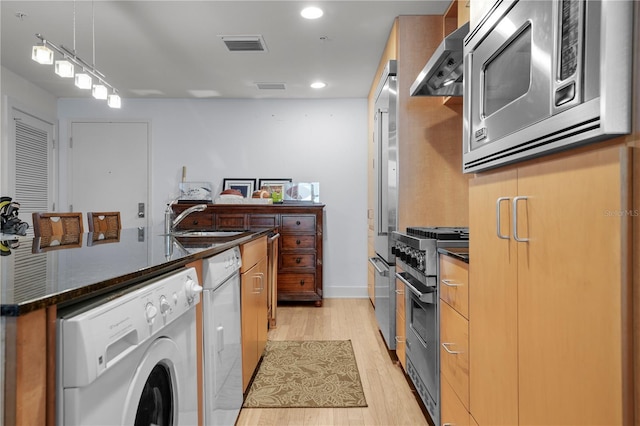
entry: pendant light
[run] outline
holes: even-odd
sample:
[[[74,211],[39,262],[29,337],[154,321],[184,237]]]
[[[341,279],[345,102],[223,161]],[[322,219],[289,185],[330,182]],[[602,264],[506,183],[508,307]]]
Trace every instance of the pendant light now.
[[[94,4],[92,0],[92,28],[93,60],[91,65],[77,55],[75,50],[76,44],[76,5],[74,0],[73,7],[73,49],[68,49],[64,46],[55,44],[40,34],[35,35],[41,41],[32,48],[32,59],[41,64],[49,65],[54,63],[54,54],[56,53],[62,56],[62,59],[55,61],[54,73],[63,78],[73,78],[76,86],[81,89],[87,90],[91,90],[93,97],[97,99],[106,100],[109,107],[114,108],[121,108],[121,99],[117,92],[116,88],[107,81],[104,75],[95,66],[95,21]]]

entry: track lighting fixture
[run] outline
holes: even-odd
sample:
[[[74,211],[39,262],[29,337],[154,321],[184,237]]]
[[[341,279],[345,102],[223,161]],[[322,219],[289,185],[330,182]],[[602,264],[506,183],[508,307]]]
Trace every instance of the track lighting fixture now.
[[[93,15],[92,11],[92,20],[93,32],[92,36],[93,46],[93,60],[91,65],[75,54],[75,0],[74,1],[73,32],[73,50],[68,49],[62,45],[58,46],[40,34],[35,34],[39,41],[37,45],[33,46],[32,53],[32,59],[40,64],[49,65],[54,64],[54,53],[61,55],[61,59],[55,61],[54,72],[61,77],[66,78],[74,78],[75,85],[81,89],[92,90],[92,95],[97,99],[106,99],[109,107],[114,108],[121,108],[121,100],[115,88],[107,82],[104,75],[95,68],[95,28]],[[78,72],[75,72],[77,67]]]

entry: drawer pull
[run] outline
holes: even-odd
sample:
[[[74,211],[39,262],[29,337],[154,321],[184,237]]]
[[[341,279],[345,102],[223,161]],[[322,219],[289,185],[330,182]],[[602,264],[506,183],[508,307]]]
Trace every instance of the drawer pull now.
[[[299,257],[298,256],[295,260],[295,261],[298,265],[301,261],[301,258]]]
[[[298,225],[298,226],[302,223],[299,221],[300,220],[296,221],[296,225]]]
[[[305,282],[304,279],[301,279],[299,283],[301,285],[299,286],[304,286]]]
[[[452,280],[446,279],[442,279],[441,282],[445,285],[449,287],[456,287],[461,286],[464,284],[456,283]]]
[[[193,223],[195,225],[199,224],[198,223],[198,220],[194,220]]]
[[[450,354],[459,354],[463,352],[461,351],[453,351],[448,348],[448,345],[454,345],[454,343],[442,343],[441,345],[445,350],[446,351]]]
[[[298,238],[296,241],[297,246],[298,245],[302,244],[301,243],[301,242]]]

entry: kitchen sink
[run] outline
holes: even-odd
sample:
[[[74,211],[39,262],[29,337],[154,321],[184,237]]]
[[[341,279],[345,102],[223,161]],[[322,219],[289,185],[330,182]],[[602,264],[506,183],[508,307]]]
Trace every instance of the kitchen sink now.
[[[173,234],[174,236],[181,237],[207,237],[212,238],[229,237],[233,237],[245,233],[244,231],[182,231]]]

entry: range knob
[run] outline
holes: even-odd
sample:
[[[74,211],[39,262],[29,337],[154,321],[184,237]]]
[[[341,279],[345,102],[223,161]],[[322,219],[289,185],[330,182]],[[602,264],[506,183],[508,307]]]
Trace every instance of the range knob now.
[[[418,252],[414,250],[412,250],[409,264],[413,267],[416,267],[418,264]]]

